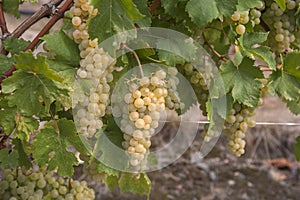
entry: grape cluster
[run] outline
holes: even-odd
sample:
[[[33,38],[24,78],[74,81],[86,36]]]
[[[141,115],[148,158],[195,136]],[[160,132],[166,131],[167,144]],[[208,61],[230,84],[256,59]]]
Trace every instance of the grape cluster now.
[[[270,32],[268,40],[272,49],[276,52],[281,53],[289,49],[292,43],[296,41],[297,31],[300,31],[297,27],[296,21],[297,21],[296,17],[296,13],[299,7],[300,0],[286,0],[286,10],[284,11],[279,7],[277,3],[271,1],[266,3],[266,11],[264,15],[264,18],[270,29]]]
[[[207,116],[206,103],[208,101],[209,95],[209,90],[205,79],[202,73],[201,73],[192,66],[192,64],[188,63],[187,63],[183,66],[184,70],[184,74],[189,80],[190,81],[195,92],[198,100],[199,105],[200,103],[200,108],[204,116]]]
[[[256,123],[253,119],[249,118],[255,115],[255,113],[254,108],[241,104],[237,103],[234,103],[232,108],[229,113],[225,121],[225,125],[224,132],[228,140],[227,147],[231,152],[237,156],[240,156],[245,153],[244,149],[246,144],[245,139],[245,134],[248,128],[249,127],[253,127],[257,124]],[[259,106],[263,105],[263,100],[261,99],[260,98],[258,105]]]
[[[256,8],[250,9],[246,11],[241,12],[237,11],[235,11],[231,18],[232,21],[236,22],[236,26],[235,29],[237,33],[237,34],[242,35],[245,33],[246,29],[245,25],[249,23],[251,23],[252,28],[253,27],[256,25],[260,24],[261,11],[259,10],[262,9],[264,6],[264,4],[261,0],[261,5],[257,6]]]
[[[112,73],[114,69],[115,60],[106,53],[103,49],[98,47],[98,39],[91,40],[88,32],[87,21],[90,18],[96,15],[98,11],[88,4],[87,0],[75,0],[74,6],[70,10],[71,14],[73,15],[72,22],[74,29],[72,36],[75,42],[79,44],[80,56],[82,58],[80,62],[80,67],[77,72],[79,78],[90,81],[90,86],[89,90],[83,94],[76,94],[78,106],[74,109],[75,111],[74,116],[75,120],[79,122],[80,127],[79,132],[86,136],[91,137],[96,133],[97,129],[100,129],[103,125],[102,119],[107,112],[109,102],[110,88],[109,83],[114,80]]]
[[[169,66],[167,72],[161,69],[157,71],[149,76],[145,76],[141,78],[134,78],[127,83],[128,89],[122,99],[117,104],[113,106],[113,116],[120,119],[120,128],[124,134],[124,141],[122,144],[130,158],[129,165],[130,170],[137,172],[141,172],[146,168],[147,158],[151,144],[150,138],[155,134],[155,130],[159,125],[159,121],[162,112],[164,112],[166,108],[173,110],[183,108],[184,104],[180,103],[180,99],[176,90],[177,89],[178,79],[176,79],[177,69]]]
[[[13,170],[8,169],[4,171],[4,178],[0,182],[0,193],[1,199],[6,200],[33,200],[50,199],[73,200],[80,200],[84,199],[89,200],[95,199],[95,194],[94,190],[90,189],[85,181],[80,182],[76,180],[65,181],[62,177],[57,176],[54,171],[50,171],[45,169],[44,168],[26,171],[25,175],[22,170],[18,168]]]

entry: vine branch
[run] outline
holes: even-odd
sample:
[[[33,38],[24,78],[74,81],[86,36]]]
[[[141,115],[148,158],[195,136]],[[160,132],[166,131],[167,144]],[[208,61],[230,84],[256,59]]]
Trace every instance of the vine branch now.
[[[1,41],[2,41],[10,34],[8,30],[4,14],[3,7],[3,2],[4,1],[0,0],[0,26],[2,34]],[[5,54],[6,52],[1,46],[1,51],[0,53]]]
[[[45,17],[50,17],[54,12],[56,8],[63,0],[51,0],[51,1],[45,4],[36,12],[30,17],[28,18],[22,23],[12,32],[11,36],[17,38],[21,36],[26,30],[41,19]]]
[[[2,33],[2,34],[5,38],[5,35],[9,34],[8,28],[7,27],[5,18],[3,8],[3,2],[4,1],[0,0],[0,25]]]
[[[220,59],[225,62],[227,61],[227,59],[213,48],[208,42],[208,41],[204,33],[205,32],[202,32],[202,36],[204,40],[204,45],[207,45],[210,50]]]
[[[151,5],[150,9],[150,13],[153,14],[154,14],[155,11],[159,6],[161,2],[161,0],[157,0]]]
[[[45,35],[59,19],[63,18],[65,12],[69,9],[73,2],[73,0],[66,0],[64,4],[59,8],[57,10],[53,16],[49,21],[39,33],[33,40],[25,50],[32,50],[38,43],[41,37]],[[4,79],[12,75],[15,70],[16,70],[15,66],[12,66],[8,71],[4,72],[1,78],[0,79],[0,87],[1,89],[1,85]],[[53,1],[57,1],[59,0],[55,0]]]
[[[57,21],[64,17],[64,13],[69,9],[73,2],[73,0],[66,0],[66,2],[59,8],[58,9],[53,16],[49,21],[39,33],[33,40],[31,43],[25,50],[29,50],[34,48],[38,43],[41,37],[45,35],[53,26]],[[62,1],[60,0],[53,0],[56,1]]]
[[[263,19],[261,19],[260,22],[260,24],[262,27],[266,32],[270,31],[270,27],[267,25]]]

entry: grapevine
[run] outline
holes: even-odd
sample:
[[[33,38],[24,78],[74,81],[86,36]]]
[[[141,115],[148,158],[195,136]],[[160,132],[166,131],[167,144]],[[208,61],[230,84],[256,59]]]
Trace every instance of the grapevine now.
[[[256,122],[253,118],[258,107],[263,106],[264,98],[267,94],[278,96],[295,116],[300,114],[300,60],[300,0],[255,0],[243,1],[233,0],[223,1],[171,0],[157,1],[140,0],[115,1],[93,0],[50,0],[13,30],[7,25],[7,13],[20,18],[19,6],[23,4],[37,4],[38,0],[1,0],[0,5],[0,142],[0,182],[0,196],[4,199],[96,199],[95,192],[89,188],[89,182],[74,180],[74,167],[79,165],[88,181],[95,183],[104,182],[111,190],[118,186],[120,191],[138,193],[149,196],[151,183],[147,175],[148,170],[155,169],[155,151],[151,144],[156,134],[161,134],[160,129],[168,120],[161,118],[171,111],[178,114],[179,118],[185,122],[187,113],[197,105],[209,122],[202,133],[204,145],[223,134],[227,139],[227,150],[238,157],[244,155],[247,144],[247,130],[255,126]],[[31,40],[25,40],[23,34],[42,18],[48,18],[46,23]],[[295,146],[295,158],[300,159],[300,144],[298,136]],[[188,92],[188,87],[194,90],[196,97]],[[108,164],[117,163],[120,168],[116,169]],[[191,119],[188,123],[202,123]]]
[[[20,168],[12,170],[8,169],[4,171],[4,179],[0,183],[1,187],[0,194],[4,200],[25,199],[31,200],[44,199],[69,199],[67,200],[76,199],[94,199],[95,195],[94,190],[87,187],[87,183],[84,181],[80,182],[72,179],[66,180],[61,177],[56,176],[54,171],[51,171],[44,168],[39,169],[39,168],[24,171]]]

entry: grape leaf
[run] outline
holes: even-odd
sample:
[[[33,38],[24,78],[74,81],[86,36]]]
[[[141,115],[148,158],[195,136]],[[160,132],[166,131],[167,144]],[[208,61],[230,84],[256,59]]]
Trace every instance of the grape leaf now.
[[[174,66],[177,64],[183,64],[188,61],[191,61],[195,56],[196,51],[196,47],[193,43],[188,40],[177,40],[177,38],[173,38],[169,37],[171,38],[160,38],[157,40],[157,44],[158,54],[160,61],[165,61],[166,65],[170,66]]]
[[[39,126],[39,122],[35,119],[31,117],[25,117],[21,115],[17,115],[16,118],[16,126],[14,134],[15,137],[20,139],[24,141],[29,141],[30,137],[34,130],[37,130]]]
[[[2,74],[2,73],[7,71],[13,64],[14,62],[13,58],[10,58],[5,56],[1,54],[0,55],[0,74]]]
[[[161,3],[164,8],[165,12],[166,13],[167,13],[173,17],[178,20],[183,19],[185,19],[187,16],[185,11],[186,3],[185,1],[179,0],[162,0]]]
[[[241,38],[239,38],[239,42],[241,43],[243,47],[248,48],[254,47],[253,46],[253,45],[262,43],[267,40],[268,34],[270,33],[258,32],[253,32],[251,33],[246,33],[241,36]]]
[[[297,161],[300,161],[300,137],[299,135],[296,139],[296,144],[294,146],[294,153]]]
[[[18,163],[19,166],[23,167],[23,166],[27,168],[25,169],[29,169],[32,165],[30,160],[27,154],[26,154],[22,143],[21,140],[17,139],[14,139],[12,143],[14,144],[14,148],[18,153],[19,156]]]
[[[21,17],[20,16],[20,14],[18,10],[19,8],[20,1],[18,0],[6,0],[2,2],[3,6],[4,13],[5,12],[10,13],[16,17],[17,18]]]
[[[104,184],[105,183],[106,184],[110,191],[111,191],[119,185],[119,181],[118,183],[119,180],[117,176],[111,176],[109,175],[107,176],[103,179]]]
[[[269,47],[263,46],[253,47],[254,45],[262,43],[267,40],[268,34],[269,33],[257,32],[254,32],[250,33],[246,33],[241,36],[238,40],[241,48],[241,51],[245,51],[246,53],[244,54],[248,55],[247,53],[253,54],[255,56],[259,58],[265,62],[271,69],[276,70],[276,64],[271,51]]]
[[[68,64],[74,67],[79,65],[80,58],[79,53],[78,45],[71,39],[61,30],[59,32],[55,32],[55,33],[51,35],[47,35],[41,38],[46,42],[46,43],[52,53],[53,52],[55,55],[55,60],[64,63]]]
[[[244,58],[241,64],[237,67],[231,62],[227,62],[221,65],[220,69],[223,70],[221,74],[223,78],[225,86],[226,92],[230,92],[231,90],[234,100],[249,106],[252,107],[256,107],[260,96],[260,88],[264,87],[261,82],[255,79],[264,77],[263,73],[257,68],[253,66],[253,61],[247,58]]]
[[[52,70],[53,69],[59,76],[64,78],[63,83],[65,83],[71,86],[74,84],[75,76],[77,70],[73,65],[67,64],[56,59],[52,60],[48,60],[46,61]]]
[[[231,17],[233,13],[234,13],[236,9],[236,5],[238,4],[238,0],[215,0],[217,4],[218,9],[221,15],[224,15],[226,17]]]
[[[279,6],[284,12],[286,9],[286,0],[274,0]]]
[[[210,22],[214,19],[216,19],[219,15],[218,9],[215,1],[197,0],[191,0],[187,3],[186,8],[186,10],[194,23],[200,27],[201,27]]]
[[[8,101],[2,97],[2,99],[0,99],[0,126],[6,135],[8,135],[12,133],[14,129],[15,125],[15,121],[16,111],[17,110],[16,107],[9,107],[8,105]]]
[[[97,168],[98,172],[107,174],[109,176],[114,176],[118,177],[119,175],[119,171],[116,170],[111,168],[100,162],[97,163]]]
[[[94,38],[98,38],[99,42],[101,42],[116,33],[125,31],[135,29],[134,23],[133,22],[126,13],[123,8],[119,1],[113,0],[115,1],[99,0],[92,0],[91,3],[93,5],[101,11],[98,15],[90,20],[89,25],[89,33],[92,39]],[[128,38],[133,38],[136,36],[136,32],[133,31],[129,34],[125,36]]]
[[[14,150],[11,152],[9,152],[9,149],[5,148],[0,150],[0,168],[3,169],[16,168],[18,166],[18,162],[19,156],[18,152]]]
[[[288,54],[287,53],[285,60],[284,58],[283,66],[283,70],[287,73],[297,78],[299,81],[300,83],[300,52],[292,52]]]
[[[151,25],[151,15],[150,10],[147,4],[148,1],[146,0],[133,0],[134,3],[142,14],[146,16],[144,17],[143,18],[138,20],[134,20],[134,23],[138,24],[139,27],[150,27]]]
[[[85,151],[85,147],[83,146],[81,141],[79,137],[76,133],[74,122],[65,119],[61,119],[57,121],[51,121],[46,124],[44,129],[43,129],[34,137],[33,148],[34,146],[33,155],[35,161],[39,166],[43,166],[47,164],[50,170],[54,170],[57,166],[59,175],[64,176],[71,177],[74,172],[73,165],[78,165],[78,160],[74,154],[74,153],[67,150],[67,147],[71,146],[75,147],[79,151]],[[50,153],[52,154],[50,157]]]
[[[55,80],[60,82],[64,80],[54,72],[56,71],[51,70],[49,67],[49,66],[46,61],[46,57],[45,56],[37,55],[37,57],[35,58],[30,50],[26,52],[22,52],[18,55],[15,55],[14,58],[16,62],[15,66],[16,66],[17,69],[23,69],[31,71],[35,73],[36,74],[41,74],[45,76],[47,78],[51,80]]]
[[[289,109],[293,114],[298,115],[300,114],[300,97],[298,101],[285,101],[286,104]]]
[[[56,59],[52,59],[54,60],[48,60],[46,61],[49,65],[60,77],[64,77],[63,84],[58,84],[58,87],[63,90],[69,90],[69,88],[73,88],[74,87],[75,79],[75,75],[77,70],[74,66],[70,64],[66,64],[65,62],[60,61]],[[60,100],[60,102],[56,102],[57,105],[57,106],[61,108],[61,110],[66,110],[71,108],[72,106],[72,95],[67,95],[69,96],[63,96]],[[61,103],[61,105],[57,104],[57,103]]]
[[[133,175],[134,174],[127,173],[123,173],[120,179],[119,180],[119,184],[120,190],[122,193],[126,192],[130,192],[134,194],[138,194],[149,195],[150,193],[151,186],[151,182],[147,175],[144,173],[140,174],[140,177],[138,178]]]
[[[131,20],[139,20],[145,17],[145,15],[141,14],[139,10],[137,8],[135,4],[134,4],[132,0],[119,0],[119,2],[124,11]]]
[[[11,37],[7,38],[7,39],[3,41],[3,45],[6,51],[8,51],[12,54],[17,54],[19,53],[28,47],[30,43],[30,41],[27,41],[22,38],[18,39],[13,37]]]
[[[7,94],[12,93],[11,95],[7,97],[9,107],[16,106],[19,112],[28,116],[37,115],[44,113],[49,111],[50,105],[53,101],[61,101],[61,97],[68,96],[68,90],[59,88],[55,82],[51,80],[40,74],[35,74],[31,72],[23,70],[18,70],[13,73],[13,75],[3,81],[2,86],[2,92]]]
[[[235,7],[237,7],[237,11],[240,11],[241,12],[249,10],[251,8],[253,8],[257,6],[261,5],[261,1],[259,0],[254,0],[248,1],[242,0],[238,0],[238,5]]]
[[[296,77],[290,74],[289,74],[282,70],[275,71],[273,71],[273,72],[269,77],[269,87],[268,87],[271,93],[277,93],[280,98],[286,101],[295,101],[299,99],[300,91],[300,82],[298,81],[297,81]]]

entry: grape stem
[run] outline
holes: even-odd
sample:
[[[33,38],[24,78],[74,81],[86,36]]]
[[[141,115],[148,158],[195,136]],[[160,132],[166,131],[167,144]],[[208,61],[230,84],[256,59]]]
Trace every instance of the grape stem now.
[[[220,59],[225,62],[227,62],[227,59],[213,48],[208,42],[208,41],[204,33],[205,32],[202,32],[202,36],[204,41],[204,45],[207,45],[210,50]]]
[[[138,64],[138,66],[140,70],[141,77],[144,77],[144,74],[142,66],[139,58],[137,54],[133,49],[129,48],[126,44],[122,43],[121,46],[121,48],[124,48],[131,52],[134,56]]]
[[[73,2],[73,0],[66,0],[64,4],[59,8],[56,10],[53,16],[49,21],[39,33],[33,40],[29,45],[24,51],[28,50],[32,50],[39,42],[41,37],[45,35],[59,19],[63,18],[65,12],[69,9]],[[0,79],[0,88],[1,90],[1,85],[3,81],[3,80],[12,75],[15,70],[16,70],[15,66],[12,66],[8,71],[4,72],[1,78]],[[61,0],[52,0],[55,2],[56,2]]]

